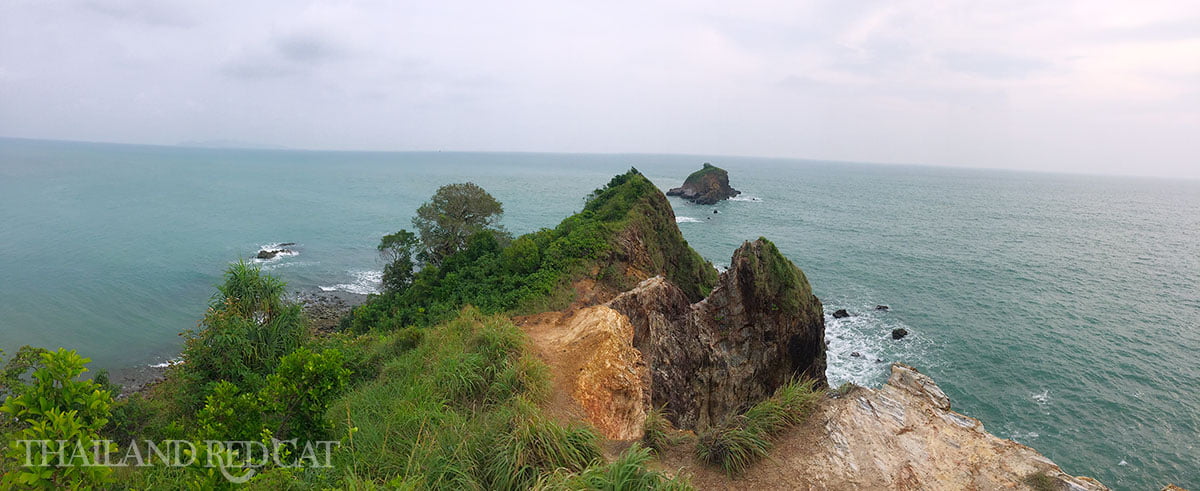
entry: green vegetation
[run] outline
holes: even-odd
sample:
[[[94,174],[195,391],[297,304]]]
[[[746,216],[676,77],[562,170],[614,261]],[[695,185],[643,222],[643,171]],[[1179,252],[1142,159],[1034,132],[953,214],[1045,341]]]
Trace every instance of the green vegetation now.
[[[107,424],[113,395],[91,380],[80,381],[75,379],[87,370],[84,365],[91,360],[79,356],[75,351],[61,348],[55,352],[39,351],[40,362],[29,363],[29,367],[36,366],[30,384],[19,383],[9,386],[11,391],[0,409],[10,420],[6,426],[17,429],[7,435],[9,443],[4,451],[4,473],[0,485],[9,489],[17,487],[89,489],[108,482],[112,470],[104,466],[87,465],[91,454],[115,451],[115,445],[103,442],[99,430]],[[58,455],[43,460],[33,441],[48,441]],[[26,461],[28,455],[40,455]]]
[[[782,254],[775,245],[764,237],[757,239],[765,245],[761,261],[754,255],[747,255],[751,267],[755,272],[754,294],[756,298],[771,299],[779,303],[772,307],[777,310],[781,309],[813,317],[820,317],[822,314],[818,303],[813,301],[814,297],[809,283],[804,273]]]
[[[1057,491],[1063,488],[1056,479],[1052,478],[1043,471],[1039,471],[1025,477],[1022,482],[1035,491]]]
[[[651,410],[648,414],[643,426],[643,437],[641,443],[647,448],[654,451],[658,451],[677,444],[682,440],[676,433],[677,431],[672,423],[666,418],[664,408],[660,407]]]
[[[792,381],[779,388],[772,397],[758,403],[742,414],[730,418],[721,424],[707,429],[699,435],[696,450],[697,458],[705,463],[719,467],[730,475],[738,475],[755,462],[765,456],[772,445],[772,440],[784,430],[804,420],[823,396],[823,392],[814,388],[814,381]]]
[[[727,174],[727,172],[723,169],[706,162],[703,165],[701,169],[690,174],[684,181],[684,186],[691,184],[698,184],[707,176],[711,174]]]
[[[571,282],[590,275],[600,284],[621,291],[633,286],[624,269],[629,266],[650,274],[664,274],[694,300],[702,299],[717,282],[717,271],[688,246],[675,224],[669,203],[653,184],[634,169],[613,178],[608,185],[593,192],[581,212],[564,219],[555,229],[545,229],[521,236],[506,246],[489,230],[478,231],[468,239],[464,248],[436,264],[427,264],[404,289],[387,291],[356,310],[349,327],[360,333],[373,329],[391,330],[409,326],[428,326],[453,317],[464,305],[472,305],[487,313],[532,313],[565,307],[574,298]]]
[[[469,182],[442,186],[429,201],[419,207],[412,222],[419,235],[422,249],[420,257],[426,264],[441,265],[445,259],[463,250],[472,236],[482,232],[490,232],[503,237],[503,232],[499,227],[499,222],[503,214],[502,204],[479,186]]]

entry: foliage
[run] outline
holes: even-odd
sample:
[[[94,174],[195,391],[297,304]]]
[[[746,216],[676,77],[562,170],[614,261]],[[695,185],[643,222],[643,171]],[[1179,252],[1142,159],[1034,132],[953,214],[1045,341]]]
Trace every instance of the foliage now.
[[[621,491],[654,490],[688,490],[693,489],[686,478],[671,478],[657,471],[648,470],[645,465],[651,458],[650,449],[635,444],[620,454],[613,463],[592,466],[579,473],[571,473],[557,472],[543,477],[533,488],[541,490],[598,490]]]
[[[296,439],[301,442],[315,441],[324,437],[331,425],[324,417],[329,405],[345,386],[350,371],[344,367],[341,351],[329,348],[317,354],[306,348],[301,348],[281,358],[277,372],[268,377],[266,386],[256,393],[242,391],[228,380],[216,383],[196,417],[202,439],[229,441],[257,441],[265,430],[284,439]]]
[[[1021,481],[1034,491],[1054,491],[1065,488],[1065,486],[1061,486],[1059,481],[1050,476],[1044,471],[1040,471],[1028,475]]]
[[[730,475],[739,474],[752,464],[766,455],[772,445],[771,439],[786,429],[804,420],[824,395],[822,391],[814,389],[815,381],[810,380],[802,382],[793,381],[781,386],[773,396],[758,403],[744,413],[733,417],[720,424],[706,430],[699,435],[696,450],[697,459],[721,468]]]
[[[331,425],[325,418],[325,414],[334,396],[342,391],[349,375],[349,370],[344,368],[342,354],[339,350],[327,349],[320,353],[315,353],[305,348],[301,348],[281,358],[276,374],[270,376],[261,396],[267,410],[276,414],[275,433],[290,438],[297,438],[301,441],[313,441],[325,436]]]
[[[181,381],[202,385],[189,390],[207,393],[204,386],[224,380],[246,390],[256,390],[262,386],[264,377],[273,372],[280,358],[299,347],[306,333],[301,306],[284,302],[283,295],[285,286],[282,281],[261,273],[260,269],[243,261],[230,266],[225,275],[225,283],[220,286],[197,332],[189,332],[182,355],[184,362],[181,370],[191,376],[181,377]]]
[[[464,249],[472,236],[485,231],[501,231],[498,227],[503,211],[502,204],[478,185],[468,182],[441,186],[430,200],[419,207],[412,222],[419,235],[422,248],[421,259],[430,264],[439,265],[448,257]]]
[[[412,281],[416,264],[414,259],[418,253],[421,242],[416,235],[403,229],[393,234],[385,235],[377,247],[381,256],[386,262],[382,277],[382,289],[386,292],[398,292],[404,290]]]
[[[75,380],[88,369],[84,367],[90,360],[80,356],[74,351],[61,348],[57,352],[40,352],[41,366],[34,371],[31,384],[15,386],[0,410],[25,426],[8,445],[5,454],[9,469],[0,481],[6,488],[15,486],[45,488],[53,487],[90,488],[107,482],[112,471],[107,466],[89,465],[95,458],[116,451],[116,446],[102,441],[98,431],[108,423],[113,394],[103,390],[93,380]],[[33,441],[51,441],[49,452]],[[26,456],[33,456],[31,462],[25,462]],[[61,460],[54,452],[61,452]]]
[[[676,430],[673,425],[666,417],[663,407],[651,409],[643,425],[643,436],[641,443],[650,450],[659,451],[678,443],[680,439],[675,434]]]
[[[9,359],[0,372],[0,399],[10,396],[15,389],[23,385],[21,377],[28,372],[41,366],[42,354],[49,352],[42,348],[37,348],[26,345],[19,348],[16,355]],[[4,353],[0,349],[0,354]]]
[[[472,305],[487,313],[529,313],[566,307],[574,297],[571,281],[594,274],[597,281],[620,291],[630,287],[622,266],[635,261],[647,261],[640,269],[663,273],[695,300],[702,298],[716,284],[717,272],[686,244],[675,223],[669,203],[654,185],[634,169],[617,176],[604,187],[593,192],[582,211],[563,220],[557,227],[526,234],[505,246],[491,233],[477,233],[470,237],[465,248],[436,265],[428,265],[415,275],[411,285],[402,291],[384,293],[355,310],[350,326],[354,332],[366,332],[371,329],[392,330],[407,326],[428,326],[451,318],[465,305]],[[632,241],[639,241],[645,250],[644,258],[630,249]]]
[[[576,473],[599,461],[598,436],[588,427],[564,427],[545,417],[535,403],[546,396],[548,379],[545,368],[524,349],[522,332],[505,317],[484,315],[477,309],[465,308],[455,319],[429,328],[418,345],[387,362],[378,378],[357,388],[329,410],[329,419],[338,422],[338,433],[353,435],[335,454],[335,467],[348,470],[356,487],[369,487],[368,483],[415,489],[441,488],[514,489],[531,487],[539,477],[559,468]]]

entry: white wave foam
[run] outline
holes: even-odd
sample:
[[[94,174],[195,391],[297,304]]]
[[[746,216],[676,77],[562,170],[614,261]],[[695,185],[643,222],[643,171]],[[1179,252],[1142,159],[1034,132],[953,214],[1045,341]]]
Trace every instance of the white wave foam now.
[[[761,198],[754,196],[744,195],[734,196],[736,197],[727,198],[731,201],[754,202],[762,202]]]
[[[701,222],[701,220],[695,218],[689,217],[676,216],[676,222],[679,223],[690,223]]]
[[[1048,388],[1039,394],[1032,394],[1031,397],[1040,405],[1044,405],[1048,403],[1049,397],[1049,393]]]
[[[351,271],[349,272],[354,278],[353,282],[338,284],[330,286],[318,286],[323,291],[340,291],[358,294],[373,294],[380,293],[380,289],[382,278],[382,271]]]
[[[177,364],[182,363],[182,358],[177,357],[160,363],[154,364],[149,365],[149,367],[156,368],[166,368]]]
[[[873,310],[878,301],[865,302],[841,303],[836,300],[827,300],[824,305],[826,332],[827,379],[832,388],[847,382],[868,387],[878,387],[889,377],[891,362],[909,363],[924,369],[930,366],[928,358],[924,355],[928,341],[911,327],[905,324],[891,312]],[[902,340],[892,340],[891,331],[897,328],[904,328],[911,333]],[[841,308],[847,309],[852,315],[846,318],[834,319],[831,314]]]
[[[298,244],[284,242],[286,243],[275,243],[263,244],[259,246],[259,251],[265,250],[270,251],[281,250],[282,252],[277,253],[275,256],[269,259],[260,259],[256,257],[252,258],[252,261],[256,263],[272,263],[281,260],[283,257],[298,256],[300,253],[293,248]]]

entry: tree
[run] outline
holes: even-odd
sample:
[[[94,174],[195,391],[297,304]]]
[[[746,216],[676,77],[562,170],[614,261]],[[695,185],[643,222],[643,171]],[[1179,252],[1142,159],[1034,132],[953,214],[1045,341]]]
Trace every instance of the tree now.
[[[418,252],[421,243],[417,236],[411,232],[402,229],[396,233],[384,236],[377,248],[381,256],[387,263],[384,268],[382,279],[383,290],[390,293],[404,291],[412,281],[416,264],[413,258]]]
[[[465,248],[468,240],[472,235],[482,231],[494,231],[499,236],[503,236],[503,231],[498,225],[503,213],[502,204],[478,185],[468,182],[442,186],[429,201],[418,208],[417,213],[412,222],[419,234],[422,250],[419,258],[433,265],[440,265],[444,259]]]

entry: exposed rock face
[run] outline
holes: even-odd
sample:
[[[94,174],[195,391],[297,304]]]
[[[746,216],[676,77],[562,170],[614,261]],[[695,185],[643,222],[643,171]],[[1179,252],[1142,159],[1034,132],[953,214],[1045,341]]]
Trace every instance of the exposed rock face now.
[[[701,169],[689,175],[681,187],[670,189],[666,194],[670,196],[679,196],[699,204],[709,205],[739,195],[740,191],[734,189],[729,185],[728,172],[706,162]]]
[[[650,369],[653,406],[666,406],[669,419],[679,428],[694,429],[714,424],[765,398],[791,377],[809,377],[824,383],[825,359],[824,325],[821,303],[812,293],[806,277],[767,240],[761,238],[754,242],[746,242],[735,252],[729,269],[721,275],[717,286],[708,297],[692,305],[682,291],[661,277],[650,278],[607,304],[627,317],[633,327],[633,344],[645,356]]]
[[[525,328],[543,359],[556,368],[554,381],[557,390],[569,393],[581,416],[597,429],[606,438],[618,440],[639,439],[642,435],[644,422],[650,406],[650,376],[642,354],[633,347],[633,327],[625,316],[606,306],[599,305],[580,309],[565,318],[543,313],[544,319],[529,319]]]
[[[1100,491],[1109,489],[1092,478],[1071,476],[1033,448],[986,433],[979,420],[951,411],[949,399],[931,378],[897,362],[886,385],[877,390],[857,388],[837,398],[826,399],[808,421],[780,438],[769,457],[755,464],[735,481],[717,471],[693,466],[689,469],[698,488],[772,490],[776,489],[947,490],[974,489],[980,490],[1027,489],[1032,476],[1058,490]],[[667,457],[664,468],[682,467],[691,456]]]

